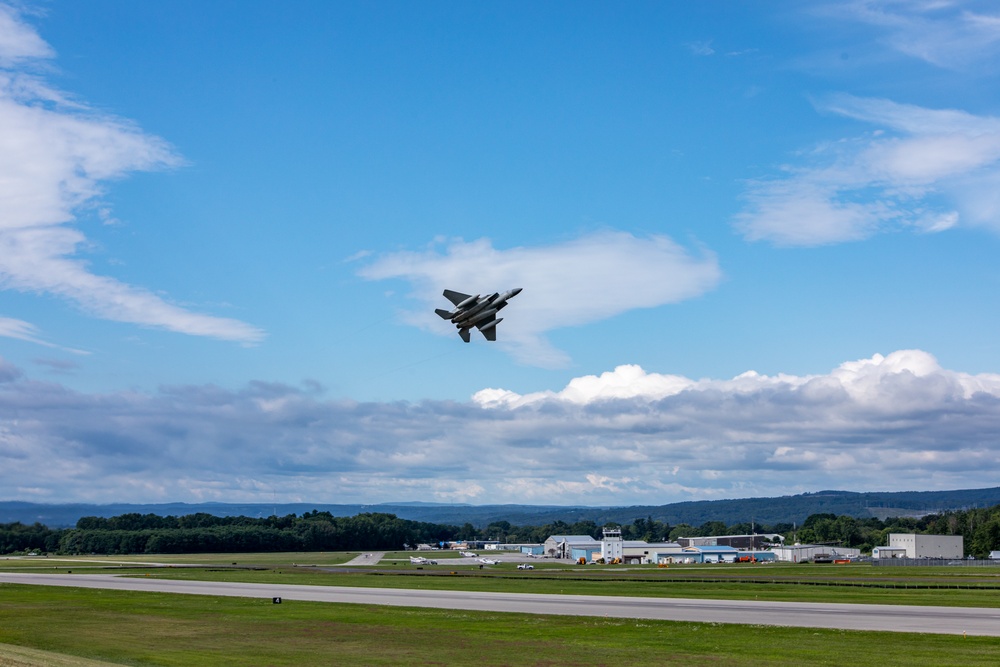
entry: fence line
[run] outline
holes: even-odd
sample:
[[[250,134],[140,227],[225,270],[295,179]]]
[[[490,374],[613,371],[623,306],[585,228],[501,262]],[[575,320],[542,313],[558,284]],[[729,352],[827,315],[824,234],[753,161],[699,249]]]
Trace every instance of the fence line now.
[[[1000,567],[1000,560],[994,559],[957,559],[935,558],[883,558],[881,559],[874,559],[870,562],[875,566],[942,566],[965,567]]]

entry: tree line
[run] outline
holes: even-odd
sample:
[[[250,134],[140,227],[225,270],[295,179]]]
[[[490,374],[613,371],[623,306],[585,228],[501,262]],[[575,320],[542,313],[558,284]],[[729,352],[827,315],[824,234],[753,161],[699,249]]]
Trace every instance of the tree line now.
[[[873,547],[887,544],[889,533],[963,535],[966,554],[982,558],[1000,547],[1000,504],[989,508],[952,511],[917,518],[897,517],[883,520],[822,513],[810,515],[801,526],[789,523],[767,525],[710,521],[694,526],[683,523],[674,525],[649,518],[638,518],[627,524],[609,523],[599,526],[591,520],[569,523],[558,521],[538,526],[516,526],[506,521],[495,521],[480,529],[469,523],[459,526],[405,520],[389,513],[364,513],[346,518],[319,511],[263,518],[214,516],[206,513],[165,517],[153,514],[125,514],[109,518],[92,516],[80,518],[73,529],[50,529],[41,524],[0,523],[0,553],[39,552],[68,554],[225,553],[308,551],[392,550],[423,543],[443,543],[459,541],[496,541],[504,543],[542,543],[551,535],[588,535],[599,540],[604,528],[620,528],[623,539],[652,542],[675,541],[681,537],[772,533],[781,535],[789,542],[847,547],[869,552]]]
[[[453,538],[455,527],[401,519],[392,514],[365,513],[350,517],[336,517],[327,512],[312,511],[301,515],[273,516],[265,518],[237,517],[219,517],[205,513],[176,517],[151,514],[126,514],[114,517],[82,517],[72,529],[53,530],[37,523],[29,527],[20,523],[0,524],[0,553],[40,551],[67,554],[218,553],[270,552],[281,551],[338,551],[400,549],[405,544],[446,541]]]

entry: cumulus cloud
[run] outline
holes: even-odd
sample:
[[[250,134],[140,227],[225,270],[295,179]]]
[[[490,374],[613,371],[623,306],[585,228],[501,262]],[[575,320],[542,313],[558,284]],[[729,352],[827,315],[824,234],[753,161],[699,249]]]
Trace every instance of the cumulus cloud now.
[[[896,51],[940,67],[957,70],[993,60],[1000,51],[1000,14],[995,3],[987,0],[838,0],[822,7],[823,12],[872,26],[880,31],[882,43]]]
[[[420,309],[404,315],[409,324],[453,336],[454,326],[434,315],[433,310],[447,304],[441,294],[445,288],[472,294],[484,294],[516,287],[525,288],[510,308],[518,314],[505,319],[497,343],[525,364],[554,367],[567,364],[566,354],[554,348],[543,335],[556,328],[576,326],[605,319],[636,308],[652,308],[698,296],[714,288],[722,276],[715,256],[706,250],[695,255],[664,236],[639,238],[625,232],[603,231],[554,245],[497,250],[487,238],[471,242],[454,239],[419,252],[399,252],[380,256],[358,271],[360,276],[372,280],[400,278],[410,282],[413,297],[421,303]]]
[[[0,4],[0,289],[51,294],[72,301],[90,315],[190,334],[251,343],[262,339],[262,331],[240,321],[195,313],[169,303],[147,289],[122,283],[111,277],[94,275],[78,254],[87,241],[81,232],[71,226],[80,210],[98,204],[106,183],[134,171],[153,170],[177,166],[182,161],[165,141],[144,133],[132,123],[97,111],[52,88],[30,70],[54,55],[51,49],[9,5]]]
[[[744,197],[747,206],[735,219],[735,226],[750,240],[764,240],[786,246],[811,246],[857,240],[890,229],[908,228],[924,232],[939,232],[960,224],[1000,229],[1000,118],[973,115],[959,110],[931,109],[884,100],[836,94],[818,103],[820,110],[856,119],[877,128],[861,137],[823,144],[799,157],[800,164],[784,166],[782,177],[749,181]]]
[[[657,504],[684,500],[777,495],[832,488],[863,490],[945,489],[994,485],[1000,470],[1000,374],[973,375],[945,369],[926,351],[905,350],[844,363],[825,374],[768,376],[749,371],[731,379],[692,379],[625,366],[599,375],[576,378],[561,389],[524,395],[499,388],[480,391],[469,402],[369,403],[320,399],[311,387],[255,382],[236,392],[212,386],[166,387],[155,393],[86,394],[32,378],[0,359],[0,485],[11,497],[56,501],[258,500],[276,495],[287,501],[374,502],[418,499],[482,503],[525,502],[596,505]]]

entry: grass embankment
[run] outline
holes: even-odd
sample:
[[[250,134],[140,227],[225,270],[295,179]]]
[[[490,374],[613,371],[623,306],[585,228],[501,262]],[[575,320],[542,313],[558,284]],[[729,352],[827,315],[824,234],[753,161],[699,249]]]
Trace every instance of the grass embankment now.
[[[115,663],[92,660],[75,656],[5,644],[0,644],[0,667],[114,667]]]
[[[420,664],[535,665],[720,665],[865,665],[960,664],[964,667],[996,665],[996,638],[866,632],[491,613],[284,601],[280,606],[264,600],[92,590],[0,584],[0,667],[7,659],[11,665],[59,665],[91,667],[90,663],[55,662],[56,655],[132,665],[310,665],[333,664],[372,665]],[[6,657],[4,643],[50,652],[51,661]]]

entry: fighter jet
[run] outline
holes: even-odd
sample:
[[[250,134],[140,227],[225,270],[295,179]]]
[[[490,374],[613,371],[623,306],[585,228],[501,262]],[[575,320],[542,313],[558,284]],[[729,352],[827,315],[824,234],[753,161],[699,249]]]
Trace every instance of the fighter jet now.
[[[434,310],[441,318],[450,320],[457,326],[459,335],[466,343],[470,342],[470,331],[473,326],[479,329],[486,339],[490,341],[496,341],[496,326],[501,322],[503,318],[496,318],[496,313],[507,305],[507,301],[521,292],[523,288],[516,288],[502,293],[495,293],[486,296],[476,295],[469,295],[445,289],[443,295],[451,301],[455,307],[453,311],[438,309]]]

